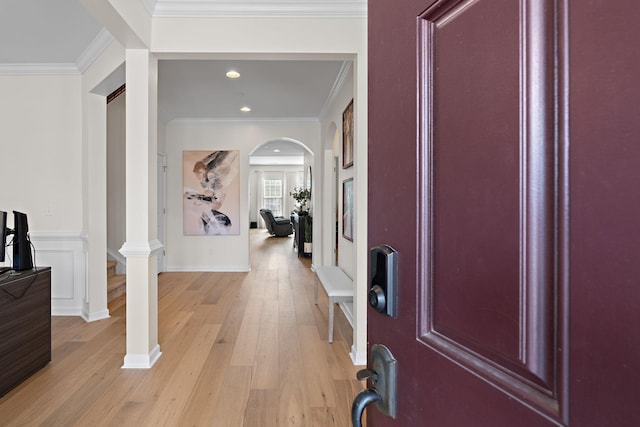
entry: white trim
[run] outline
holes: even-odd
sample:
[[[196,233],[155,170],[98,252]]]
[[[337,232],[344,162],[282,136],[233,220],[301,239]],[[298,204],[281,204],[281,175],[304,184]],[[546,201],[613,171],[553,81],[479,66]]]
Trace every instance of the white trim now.
[[[91,322],[105,319],[110,318],[109,310],[104,310],[94,313],[87,313],[83,307],[82,311],[81,316],[86,322]]]
[[[319,117],[324,117],[331,106],[333,106],[336,101],[337,96],[345,82],[349,72],[352,67],[353,61],[349,60],[347,61],[343,61],[341,68],[328,97],[323,107],[320,112]]]
[[[153,16],[166,18],[175,17],[189,17],[193,18],[208,17],[271,18],[275,17],[298,18],[367,18],[367,0],[319,1],[308,1],[292,0],[263,2],[249,1],[214,1],[201,0],[181,1],[173,0],[169,1],[159,0],[155,4]]]
[[[58,307],[54,306],[55,301],[52,298],[51,316],[62,316],[66,317],[71,316],[79,316],[84,318],[81,307],[76,308],[72,307]]]
[[[159,240],[155,239],[150,241],[129,241],[125,242],[119,251],[123,256],[128,257],[145,257],[156,256],[164,247],[162,243]]]
[[[0,75],[79,75],[80,73],[76,65],[72,63],[7,63],[5,64],[0,64]]]
[[[148,369],[152,367],[162,354],[159,345],[157,345],[147,354],[129,354],[125,355],[124,359],[124,363],[121,369]]]
[[[28,234],[35,248],[34,263],[39,266],[51,266],[51,311],[53,316],[83,316],[83,304],[87,279],[86,273],[87,265],[86,257],[87,245],[86,233],[79,231],[33,231]],[[94,313],[89,317],[95,317]]]
[[[304,156],[260,156],[250,155],[250,166],[277,165],[283,165],[304,166]]]
[[[156,8],[157,0],[142,0],[142,2],[145,8],[149,14],[149,16],[152,16],[155,9]]]
[[[88,241],[86,233],[79,231],[30,231],[28,236],[32,239],[40,241],[57,241],[62,242],[70,240],[80,240],[86,243]]]
[[[228,266],[167,266],[166,269],[167,272],[251,272],[251,266],[234,266],[230,265]]]
[[[82,74],[99,56],[111,43],[114,39],[112,35],[107,30],[103,28],[85,49],[76,60],[76,69]]]
[[[351,348],[350,356],[352,361],[355,366],[363,366],[367,365],[367,356],[366,352],[360,352],[358,353],[355,349],[353,345]]]
[[[75,63],[12,63],[0,64],[0,75],[78,75],[83,73],[114,40],[113,36],[105,29],[103,28],[79,56]]]

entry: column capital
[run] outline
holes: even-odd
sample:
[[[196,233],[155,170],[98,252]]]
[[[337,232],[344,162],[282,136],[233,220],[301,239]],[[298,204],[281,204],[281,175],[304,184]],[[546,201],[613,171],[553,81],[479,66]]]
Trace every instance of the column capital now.
[[[131,257],[144,257],[157,256],[164,247],[162,243],[159,240],[155,239],[150,241],[128,241],[123,244],[119,251],[122,255],[128,258]]]

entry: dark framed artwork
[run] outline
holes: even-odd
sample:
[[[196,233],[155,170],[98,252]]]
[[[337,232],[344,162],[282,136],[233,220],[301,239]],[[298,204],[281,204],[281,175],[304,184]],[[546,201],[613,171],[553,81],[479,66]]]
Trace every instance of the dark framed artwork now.
[[[344,238],[350,241],[353,241],[354,213],[354,181],[352,177],[343,181],[342,188],[343,192],[342,203],[343,207],[342,214],[342,234]]]
[[[202,151],[183,151],[183,181],[184,185],[183,210],[183,228],[185,236],[203,235],[240,235],[240,209],[239,150],[204,150]]]
[[[343,139],[342,162],[343,169],[351,167],[354,161],[354,123],[353,98],[343,112]]]

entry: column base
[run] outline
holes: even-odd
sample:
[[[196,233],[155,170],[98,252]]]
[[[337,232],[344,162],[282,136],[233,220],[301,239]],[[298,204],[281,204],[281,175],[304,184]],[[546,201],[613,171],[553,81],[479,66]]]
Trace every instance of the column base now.
[[[121,369],[148,369],[152,367],[162,354],[160,350],[159,344],[147,354],[129,354],[125,355],[124,359],[124,363]]]

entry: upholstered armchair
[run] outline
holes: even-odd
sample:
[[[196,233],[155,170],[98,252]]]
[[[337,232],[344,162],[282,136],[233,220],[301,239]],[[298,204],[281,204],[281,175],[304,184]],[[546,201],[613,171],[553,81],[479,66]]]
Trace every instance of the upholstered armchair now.
[[[260,214],[264,221],[268,231],[271,235],[279,237],[285,237],[291,235],[293,232],[293,227],[289,219],[279,216],[275,217],[270,209],[260,209]]]

